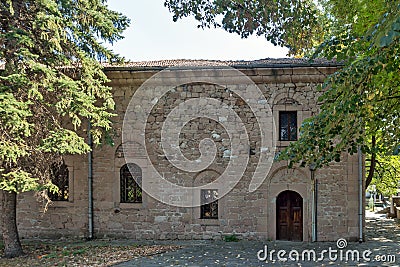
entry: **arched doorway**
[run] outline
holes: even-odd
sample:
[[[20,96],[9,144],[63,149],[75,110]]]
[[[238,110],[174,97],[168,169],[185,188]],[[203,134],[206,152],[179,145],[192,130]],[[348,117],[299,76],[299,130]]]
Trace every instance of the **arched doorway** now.
[[[277,217],[277,240],[303,241],[303,200],[299,193],[292,191],[288,190],[282,192],[278,195],[276,203]]]

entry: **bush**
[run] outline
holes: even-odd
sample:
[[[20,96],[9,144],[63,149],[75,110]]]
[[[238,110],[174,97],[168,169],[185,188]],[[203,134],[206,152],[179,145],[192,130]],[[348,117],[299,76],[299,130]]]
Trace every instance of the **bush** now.
[[[234,235],[228,235],[224,236],[224,241],[227,242],[238,242],[239,240],[237,236],[233,234]]]

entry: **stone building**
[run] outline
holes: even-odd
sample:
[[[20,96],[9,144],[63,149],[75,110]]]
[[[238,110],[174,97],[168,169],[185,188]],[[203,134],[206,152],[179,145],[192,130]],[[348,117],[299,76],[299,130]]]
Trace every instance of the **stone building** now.
[[[46,213],[40,213],[41,203],[37,202],[31,193],[20,194],[18,205],[18,227],[22,237],[59,237],[63,236],[88,237],[88,228],[93,227],[93,237],[120,237],[136,239],[219,239],[232,234],[245,239],[275,239],[309,241],[332,241],[342,238],[357,240],[362,236],[362,206],[360,202],[359,161],[357,156],[344,155],[342,162],[333,164],[329,167],[312,171],[308,168],[287,169],[287,162],[271,162],[271,156],[298,138],[298,129],[304,119],[318,113],[317,98],[321,93],[316,88],[327,75],[336,71],[339,66],[332,62],[318,61],[312,63],[298,59],[276,59],[270,60],[224,62],[220,61],[194,61],[182,60],[130,63],[123,66],[109,66],[105,68],[116,101],[115,134],[115,146],[104,145],[94,148],[90,167],[87,156],[65,156],[65,164],[54,174],[54,182],[61,187],[60,194],[51,196],[53,201]],[[212,99],[217,99],[221,110],[228,106],[235,115],[194,116],[181,125],[177,133],[170,129],[178,139],[176,144],[184,157],[193,163],[201,156],[201,140],[206,139],[213,142],[214,159],[202,169],[192,171],[182,170],[164,150],[162,144],[162,125],[178,106],[182,114],[200,112],[197,105],[185,105],[188,101],[203,99],[210,104]],[[229,184],[231,190],[225,192],[226,183],[216,182],[234,158],[232,146],[230,124],[239,135],[239,141],[245,134],[248,142],[239,143],[240,153],[249,155],[243,173],[230,172],[227,177],[240,176],[237,183]],[[195,187],[189,198],[195,205],[171,205],[165,197],[170,200],[184,198],[176,191],[169,191],[163,196],[164,185],[153,179],[155,169],[166,181],[183,186]],[[243,85],[243,79],[251,79],[265,99],[255,98],[255,102],[271,109],[253,111],[251,95],[241,94],[249,85]],[[267,161],[270,165],[262,175],[256,190],[251,192],[249,187],[260,163],[261,153],[269,152]],[[89,166],[92,170],[93,224],[89,223],[88,214],[88,183]],[[140,114],[135,114],[137,106],[130,106],[132,99],[136,103],[150,105],[144,125]],[[155,80],[154,90],[146,89],[136,94],[148,79]],[[127,126],[122,123],[127,116],[134,116],[127,124],[131,131],[125,138],[122,130]],[[269,145],[274,151],[265,148],[262,142],[263,137]],[[147,183],[153,194],[141,188]],[[178,67],[178,72],[170,72],[168,67]],[[241,73],[245,78],[235,77],[234,72]],[[200,71],[202,78],[196,77],[193,72]],[[245,129],[235,128],[240,121]],[[161,77],[154,76],[161,71],[165,72]],[[265,121],[266,128],[260,127],[260,122]],[[226,76],[225,65],[231,68]]]

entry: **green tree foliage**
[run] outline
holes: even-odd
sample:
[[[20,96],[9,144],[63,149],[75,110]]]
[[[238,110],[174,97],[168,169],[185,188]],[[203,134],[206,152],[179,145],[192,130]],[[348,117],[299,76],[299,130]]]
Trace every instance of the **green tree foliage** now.
[[[321,42],[324,35],[322,26],[326,23],[324,18],[313,0],[274,0],[276,1],[262,0],[257,1],[251,0],[166,0],[165,5],[173,14],[173,20],[176,21],[184,17],[192,16],[201,23],[197,27],[220,27],[229,32],[239,34],[243,39],[253,34],[264,37],[269,41],[276,45],[285,46],[289,48],[291,54],[300,54],[312,48],[317,42]]]
[[[121,14],[108,9],[105,0],[5,0],[0,2],[0,61],[4,64],[0,76],[0,189],[4,191],[3,198],[16,193],[47,188],[55,189],[49,181],[49,166],[66,154],[79,154],[88,152],[90,148],[85,142],[85,128],[89,120],[92,125],[92,133],[95,143],[100,143],[103,132],[110,131],[114,105],[110,88],[104,85],[107,79],[98,60],[118,61],[122,59],[103,46],[102,41],[113,42],[122,38],[121,34],[128,26],[129,20]],[[6,256],[15,256],[11,250],[7,250],[9,241],[5,240],[3,228]],[[3,226],[7,223],[3,217]]]
[[[291,144],[287,150],[280,155],[280,159],[288,159],[292,163],[299,162],[303,165],[314,162],[319,166],[335,161],[339,161],[343,152],[356,153],[358,145],[369,156],[371,162],[367,179],[367,185],[371,182],[377,162],[377,156],[382,158],[392,155],[400,143],[399,121],[400,95],[400,77],[399,73],[400,61],[398,57],[399,51],[400,20],[398,16],[399,10],[399,3],[380,1],[364,2],[372,4],[368,10],[374,9],[386,11],[376,16],[363,16],[362,11],[356,11],[354,17],[367,18],[363,21],[356,20],[356,22],[342,27],[343,35],[333,35],[316,49],[315,56],[325,56],[329,58],[335,58],[344,62],[344,68],[327,78],[321,88],[324,92],[320,99],[321,104],[321,112],[315,117],[305,120],[301,129],[301,135],[298,142]]]
[[[210,26],[221,27],[230,32],[235,32],[245,37],[253,33],[264,36],[275,44],[288,46],[291,53],[299,56],[324,57],[342,62],[343,66],[340,70],[328,77],[320,89],[324,92],[319,100],[321,107],[320,114],[312,118],[305,120],[300,130],[300,138],[276,157],[281,160],[288,160],[290,165],[297,164],[303,166],[314,164],[319,167],[341,159],[343,152],[356,153],[359,146],[369,157],[371,162],[367,179],[367,186],[372,180],[378,157],[383,158],[393,153],[400,143],[400,116],[399,112],[400,86],[400,50],[399,42],[400,30],[399,1],[374,0],[338,0],[300,1],[236,0],[232,1],[216,0],[166,0],[165,4],[173,13],[174,20],[191,15],[201,22],[199,26]]]
[[[377,159],[376,171],[375,171],[371,181],[371,185],[375,185],[378,192],[382,193],[384,196],[388,196],[397,195],[398,190],[400,181],[400,160],[399,156],[393,155],[387,156],[378,156]]]

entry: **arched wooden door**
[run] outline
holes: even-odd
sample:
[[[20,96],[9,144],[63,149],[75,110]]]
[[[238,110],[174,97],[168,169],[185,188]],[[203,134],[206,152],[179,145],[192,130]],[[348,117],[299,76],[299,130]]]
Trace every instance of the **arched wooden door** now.
[[[280,193],[277,198],[276,204],[277,216],[277,240],[303,241],[303,200],[301,196],[296,192],[288,190]]]

